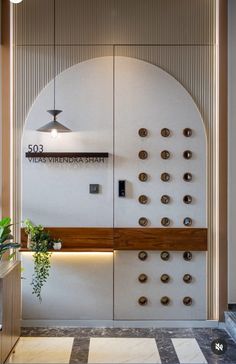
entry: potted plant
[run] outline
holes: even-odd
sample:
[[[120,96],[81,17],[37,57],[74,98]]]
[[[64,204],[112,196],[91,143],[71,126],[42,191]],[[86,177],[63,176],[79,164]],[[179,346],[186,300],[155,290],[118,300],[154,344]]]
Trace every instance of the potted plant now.
[[[12,224],[11,225],[11,220],[9,217],[1,219],[0,222],[0,261],[1,261],[4,254],[11,251],[11,249],[16,249],[20,247],[20,244],[13,242],[14,237],[13,236],[11,232],[11,228]],[[14,252],[8,256],[8,259],[10,259],[14,257],[15,256],[15,252]]]
[[[33,288],[32,293],[36,295],[40,302],[42,302],[42,289],[48,278],[50,273],[51,263],[51,257],[52,253],[50,251],[54,246],[54,244],[58,242],[61,247],[61,241],[53,239],[48,231],[46,231],[42,225],[35,225],[27,218],[24,223],[25,225],[25,231],[28,236],[27,248],[34,252],[33,256],[34,264],[34,272],[31,284]]]

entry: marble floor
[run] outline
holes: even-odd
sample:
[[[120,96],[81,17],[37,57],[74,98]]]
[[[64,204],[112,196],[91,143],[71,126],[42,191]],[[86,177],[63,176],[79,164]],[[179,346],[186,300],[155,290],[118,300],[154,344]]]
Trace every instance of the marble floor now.
[[[72,364],[102,363],[107,364],[109,359],[109,363],[151,363],[174,364],[236,364],[236,344],[226,331],[218,329],[203,328],[199,329],[164,329],[144,328],[140,329],[98,328],[91,329],[87,328],[22,328],[22,337],[70,338],[74,339],[72,350],[69,363]],[[225,340],[228,347],[227,351],[221,356],[214,354],[211,349],[211,345],[212,341],[219,338]],[[138,355],[136,351],[142,348]],[[140,339],[140,341],[136,341],[132,339]],[[124,340],[114,340],[118,338]],[[111,353],[116,354],[111,356]]]

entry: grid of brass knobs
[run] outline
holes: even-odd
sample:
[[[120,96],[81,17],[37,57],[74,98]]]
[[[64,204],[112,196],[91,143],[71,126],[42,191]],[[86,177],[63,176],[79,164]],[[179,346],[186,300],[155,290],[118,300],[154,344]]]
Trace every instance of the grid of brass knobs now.
[[[160,153],[160,157],[168,163],[168,160],[172,158],[172,153],[168,150],[162,150]],[[160,176],[160,181],[167,183],[171,182],[171,176],[169,172],[163,171]],[[160,135],[164,138],[169,138],[174,133],[168,128],[161,128]],[[193,176],[190,171],[186,171],[183,175],[182,178],[184,182],[189,183],[193,181]],[[149,159],[149,154],[147,150],[140,150],[138,154],[139,159],[144,161]],[[160,222],[163,227],[167,227],[171,225],[172,222],[170,218],[166,216],[163,216]],[[138,178],[140,182],[148,182],[149,178],[148,174],[143,171],[139,173]],[[163,205],[171,204],[171,197],[166,194],[161,196],[160,201]],[[148,129],[144,128],[139,128],[138,133],[139,137],[143,138],[148,137],[149,133]],[[184,150],[182,156],[186,160],[191,160],[193,157],[193,152],[190,150]],[[186,128],[182,130],[183,137],[190,138],[193,134],[193,130],[190,128]],[[191,227],[193,224],[192,218],[187,216],[183,219],[182,224],[187,227]],[[193,203],[193,197],[190,195],[185,195],[182,199],[183,203],[188,205]],[[148,196],[144,195],[140,195],[138,199],[140,204],[145,205],[149,202]],[[143,227],[148,226],[149,220],[145,217],[141,217],[138,221],[139,225]]]
[[[168,284],[171,280],[170,274],[164,273],[160,276],[160,281],[164,284]],[[188,273],[185,273],[182,278],[184,283],[188,284],[192,283],[193,279],[192,275]],[[193,304],[193,300],[190,296],[186,296],[182,298],[182,303],[186,306],[190,306]],[[144,284],[148,282],[148,275],[144,273],[141,273],[138,277],[138,281],[142,284]],[[164,306],[168,306],[171,302],[171,298],[167,296],[164,296],[160,298],[160,303]],[[148,258],[148,252],[144,251],[140,251],[138,254],[138,259],[142,261],[146,261]],[[171,255],[170,253],[166,251],[161,251],[160,256],[163,261],[167,261],[170,259]],[[138,302],[140,306],[144,306],[148,305],[148,298],[144,296],[140,296],[142,297],[139,297]],[[187,251],[186,250],[183,254],[183,259],[187,261],[191,261],[193,257],[191,252]]]

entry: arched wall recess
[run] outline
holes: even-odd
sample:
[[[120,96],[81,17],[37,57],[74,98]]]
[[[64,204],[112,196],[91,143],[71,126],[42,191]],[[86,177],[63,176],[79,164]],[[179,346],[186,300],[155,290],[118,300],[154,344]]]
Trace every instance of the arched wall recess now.
[[[207,227],[206,200],[206,136],[203,122],[199,111],[190,95],[179,82],[161,69],[149,63],[127,57],[102,57],[79,63],[57,76],[57,107],[63,107],[63,119],[74,132],[69,135],[61,135],[59,139],[51,139],[50,135],[38,133],[34,131],[48,120],[46,110],[51,108],[53,91],[51,83],[47,85],[35,101],[26,120],[22,142],[22,218],[30,217],[35,223],[41,223],[48,226],[97,226],[138,227],[138,221],[141,216],[147,216],[149,227],[161,227],[161,217],[169,216],[172,227],[183,227],[183,219],[187,216],[193,217],[194,227]],[[132,280],[137,268],[137,252],[115,252],[115,281],[111,279],[113,260],[111,256],[103,268],[102,277],[94,271],[93,277],[97,276],[96,285],[102,287],[91,295],[85,286],[82,299],[75,289],[76,281],[75,277],[80,277],[81,269],[85,269],[88,281],[91,277],[87,268],[77,265],[76,255],[73,256],[74,266],[69,266],[68,261],[55,257],[53,269],[43,304],[38,306],[31,294],[30,278],[24,282],[23,293],[23,319],[36,319],[37,315],[44,319],[111,319],[113,310],[113,282],[115,293],[114,319],[206,319],[206,252],[195,252],[192,275],[198,274],[198,267],[201,266],[197,289],[191,287],[191,294],[196,304],[188,312],[181,304],[182,290],[172,287],[178,303],[171,306],[167,317],[164,309],[148,308],[148,312],[141,311],[141,307],[133,307],[133,297],[137,295],[136,287],[132,287]],[[58,163],[31,163],[24,156],[29,146],[42,144],[45,151],[109,152],[110,158],[104,163],[81,163],[77,165]],[[69,311],[60,306],[62,290],[54,290],[61,269],[66,266],[63,277],[66,283],[72,275],[75,281],[67,290],[68,297],[71,297]],[[182,253],[172,253],[172,276],[177,272],[182,278]],[[99,302],[99,310],[97,317],[93,307],[80,311],[89,296],[92,302]],[[126,180],[126,198],[118,198],[118,179]],[[123,300],[123,274],[129,275],[127,301]],[[100,185],[99,195],[89,194],[89,183],[96,183]],[[22,255],[27,273],[32,271],[30,256]],[[192,183],[183,182],[183,172],[192,172],[194,178]],[[160,198],[163,193],[171,196],[171,204],[161,205]],[[149,201],[147,205],[140,205],[137,198],[142,194],[148,195]],[[168,160],[162,160],[160,154],[161,150],[169,150],[172,157]],[[170,172],[171,180],[167,183],[161,181],[161,172]],[[187,127],[193,129],[193,135],[190,139],[183,136],[183,129]],[[148,150],[148,160],[140,160],[137,153],[141,150]],[[193,204],[187,205],[183,203],[183,195],[193,195]],[[161,137],[161,129],[167,127],[171,131],[170,138]],[[150,253],[152,268],[156,267],[155,258],[159,259],[158,252]],[[191,150],[194,157],[190,160],[183,159],[184,150]],[[148,136],[142,139],[138,134],[139,128],[147,128]],[[140,172],[146,172],[148,176],[147,182],[140,182],[138,176]],[[153,289],[152,301],[157,301],[158,293]],[[103,300],[108,298],[107,305],[103,308]],[[106,297],[101,293],[106,291]]]
[[[175,79],[159,68],[146,62],[127,57],[116,57],[113,66],[113,57],[101,57],[77,64],[57,76],[57,108],[63,107],[63,119],[74,132],[69,135],[60,135],[59,139],[52,140],[50,135],[36,132],[36,129],[46,122],[48,117],[46,111],[52,107],[53,86],[50,82],[36,99],[26,120],[22,142],[22,218],[30,217],[34,222],[50,226],[114,226],[138,226],[138,218],[144,214],[148,215],[151,228],[160,226],[161,217],[170,215],[173,227],[182,227],[184,218],[190,214],[194,217],[194,227],[206,227],[206,136],[201,116],[193,100],[185,89]],[[33,163],[24,157],[29,145],[39,145],[43,145],[45,151],[109,152],[110,158],[104,163],[83,163],[68,165],[57,163]],[[117,197],[117,182],[120,178],[127,180],[127,196],[124,200]],[[151,176],[150,181],[144,185],[138,182],[138,175],[143,169]],[[138,197],[143,192],[149,195],[151,202],[145,207],[137,203]],[[149,151],[150,157],[146,163],[137,159],[138,151],[145,148]],[[160,178],[161,172],[169,172],[173,179],[167,184],[161,183]],[[172,195],[172,202],[168,205],[160,205],[160,198],[162,194]],[[191,170],[194,175],[193,183],[184,183],[182,175]],[[190,207],[182,203],[183,195],[194,195],[194,202]],[[170,161],[165,161],[160,158],[160,151],[168,148],[171,152]],[[89,194],[89,184],[100,184],[100,191],[98,195]],[[172,131],[170,138],[163,138],[159,131],[166,126]],[[183,160],[183,151],[189,149],[193,151],[192,161]],[[140,138],[137,130],[142,127],[146,127],[149,132],[147,138]],[[194,133],[192,138],[185,138],[182,131],[186,127],[192,128]],[[113,153],[115,170],[114,190],[113,192]],[[115,204],[112,205],[114,191]],[[113,207],[115,219],[113,223]]]

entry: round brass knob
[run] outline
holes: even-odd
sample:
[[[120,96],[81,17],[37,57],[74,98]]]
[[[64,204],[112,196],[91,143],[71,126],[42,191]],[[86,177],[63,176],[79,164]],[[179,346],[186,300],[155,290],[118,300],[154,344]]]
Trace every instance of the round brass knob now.
[[[188,182],[192,181],[192,174],[188,172],[184,174],[183,177],[184,181]]]
[[[138,133],[140,137],[146,137],[148,134],[148,130],[146,128],[143,128],[139,129]]]
[[[148,179],[148,175],[145,173],[143,172],[139,174],[139,180],[142,182],[146,182]]]
[[[191,261],[192,259],[192,253],[188,251],[187,251],[183,253],[183,259],[187,261]]]
[[[165,296],[163,296],[160,301],[162,305],[168,305],[170,301],[169,297]]]
[[[163,137],[169,137],[170,135],[170,130],[167,128],[163,128],[161,131],[162,138]]]
[[[183,135],[186,137],[191,137],[192,135],[192,129],[188,128],[185,128],[183,131]]]
[[[145,217],[141,217],[139,220],[139,225],[144,227],[145,226],[149,225],[148,224],[148,219]]]
[[[185,274],[183,277],[183,281],[188,284],[192,282],[192,276],[189,274]]]
[[[148,257],[148,253],[145,251],[140,251],[138,255],[138,257],[141,261],[145,261]]]
[[[138,154],[140,159],[143,160],[147,159],[148,158],[148,154],[147,151],[143,150],[138,153],[140,154]]]
[[[143,306],[146,305],[147,305],[148,301],[148,300],[145,296],[141,296],[143,297],[140,297],[138,301],[139,305]]]
[[[161,180],[164,182],[168,182],[170,179],[170,174],[165,172],[161,174]]]
[[[165,251],[164,251],[162,252],[161,253],[161,259],[164,261],[168,261],[170,257],[170,256],[169,252]]]
[[[166,160],[167,159],[171,158],[170,157],[170,152],[166,150],[165,150],[161,152],[161,158]]]
[[[187,306],[193,305],[192,304],[192,298],[187,296],[183,298],[183,304]]]
[[[162,227],[163,226],[169,226],[170,224],[170,219],[166,217],[163,217],[161,220]]]
[[[170,279],[170,276],[167,274],[162,274],[161,279],[162,282],[164,283],[168,283]]]
[[[145,195],[140,195],[139,198],[139,203],[143,204],[147,204],[148,200],[148,197]]]
[[[192,202],[192,196],[188,195],[185,195],[183,198],[183,202],[186,204],[191,204]]]
[[[183,222],[184,225],[187,226],[191,226],[192,224],[192,219],[190,217],[186,217]]]
[[[183,155],[184,159],[187,159],[188,160],[192,158],[192,152],[189,150],[185,150],[187,151],[184,151]]]
[[[167,195],[163,195],[161,198],[161,202],[164,204],[168,204],[170,201],[170,197]]]
[[[138,278],[140,283],[144,283],[148,280],[148,276],[147,275],[143,273],[144,274],[140,274]]]

